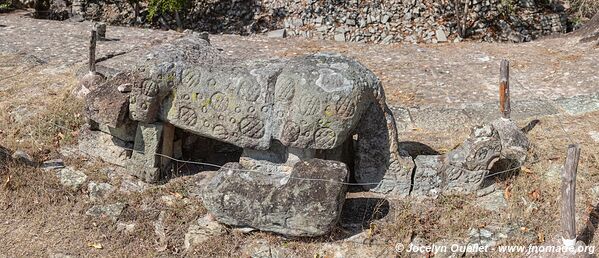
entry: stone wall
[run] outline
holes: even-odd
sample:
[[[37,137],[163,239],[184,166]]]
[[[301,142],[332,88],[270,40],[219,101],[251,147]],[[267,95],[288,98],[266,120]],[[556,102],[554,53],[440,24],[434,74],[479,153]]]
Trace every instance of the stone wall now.
[[[289,9],[283,24],[288,34],[346,41],[385,43],[397,42],[430,43],[458,40],[462,37],[471,37],[488,41],[529,41],[540,36],[556,32],[566,32],[568,28],[567,16],[548,5],[532,0],[461,0],[457,1],[443,0],[389,0],[367,1],[312,0],[302,5],[300,1],[295,1],[294,7]]]
[[[290,1],[276,0],[210,1],[192,1],[186,10],[180,13],[184,23],[184,27],[202,31],[246,34],[266,32],[270,30],[285,29],[286,35],[343,41],[382,43],[404,42],[411,43],[431,43],[451,41],[460,41],[463,37],[486,41],[501,41],[524,42],[552,33],[562,33],[571,30],[571,26],[563,6],[548,4],[549,0],[375,0],[371,1],[349,0],[296,0]],[[74,1],[72,10],[75,15],[85,19],[106,21],[113,24],[128,25],[138,24],[151,25],[168,29],[176,28],[174,15],[165,14],[148,21],[146,17],[147,11],[143,3],[138,7],[137,16],[133,6],[122,0],[103,1],[91,0]]]

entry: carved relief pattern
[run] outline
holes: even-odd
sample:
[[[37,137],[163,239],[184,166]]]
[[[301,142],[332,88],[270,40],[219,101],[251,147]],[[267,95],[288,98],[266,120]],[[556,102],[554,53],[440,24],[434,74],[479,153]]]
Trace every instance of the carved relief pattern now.
[[[314,136],[315,138],[315,142],[316,146],[323,148],[331,148],[335,145],[336,139],[336,134],[332,129],[328,128],[321,128],[316,131]]]
[[[199,84],[200,79],[200,75],[197,73],[191,70],[185,70],[183,73],[183,79],[182,81],[183,85],[184,85],[191,88],[192,87]]]
[[[217,111],[224,111],[226,110],[228,106],[229,100],[227,95],[221,92],[217,92],[212,95],[212,96],[210,100],[210,104],[213,109]]]
[[[184,106],[179,109],[179,119],[184,122],[184,124],[188,125],[189,126],[194,126],[197,122],[197,116],[195,112],[192,108],[186,107]]]
[[[284,126],[283,129],[282,136],[282,140],[287,143],[291,143],[296,141],[299,137],[300,133],[300,128],[298,124],[292,121],[287,121]]]
[[[260,95],[260,88],[255,86],[255,84],[248,80],[241,80],[238,87],[239,87],[238,94],[242,99],[249,101],[256,101]]]
[[[303,97],[302,98],[300,104],[299,103],[300,111],[303,115],[312,115],[317,114],[320,109],[320,105],[321,107],[320,101],[317,96],[312,96],[308,95]]]
[[[254,117],[246,117],[241,120],[239,124],[240,132],[244,135],[248,137],[256,139],[261,138],[264,134],[264,126],[263,122],[258,119]]]
[[[280,85],[276,90],[276,100],[281,101],[288,101],[292,99],[294,95],[295,91],[295,86],[296,82],[294,80],[290,79],[283,79]]]
[[[227,139],[228,137],[228,133],[226,129],[223,125],[216,125],[213,129],[213,131],[214,135],[220,139]]]
[[[157,95],[159,90],[158,86],[154,81],[150,80],[145,80],[142,84],[142,91],[144,95],[151,97],[153,97]]]
[[[346,96],[339,99],[336,104],[337,112],[341,117],[345,118],[349,118],[353,116],[355,111],[356,106],[355,105],[351,97],[350,96]]]

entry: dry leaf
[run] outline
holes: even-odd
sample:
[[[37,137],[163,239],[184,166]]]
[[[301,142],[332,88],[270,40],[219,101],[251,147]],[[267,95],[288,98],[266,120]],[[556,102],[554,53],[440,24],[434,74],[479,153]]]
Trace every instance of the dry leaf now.
[[[87,246],[92,247],[96,249],[103,249],[103,248],[102,244],[98,243],[92,243]]]
[[[10,175],[8,175],[6,180],[4,184],[4,188],[7,188],[10,182]]]
[[[532,170],[524,166],[522,166],[521,169],[521,171],[528,174],[532,174],[533,172]]]
[[[534,190],[530,192],[529,191],[529,196],[533,201],[537,201],[541,199],[541,193],[539,189],[536,189]]]
[[[512,189],[511,185],[507,187],[504,192],[504,197],[506,200],[510,199],[511,195],[512,195],[511,190]]]
[[[177,192],[172,192],[170,193],[178,199],[183,199],[183,195]]]

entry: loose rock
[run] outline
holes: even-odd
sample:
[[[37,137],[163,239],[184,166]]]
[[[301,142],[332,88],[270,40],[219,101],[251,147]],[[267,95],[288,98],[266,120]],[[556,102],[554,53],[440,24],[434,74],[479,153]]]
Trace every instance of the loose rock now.
[[[88,186],[89,196],[92,201],[96,201],[106,196],[112,189],[112,185],[105,183],[88,182]]]
[[[87,178],[86,174],[82,172],[69,167],[65,168],[64,168],[57,172],[57,175],[62,185],[73,190],[79,190],[83,184],[87,179]]]
[[[217,236],[222,235],[226,233],[225,227],[216,221],[210,216],[207,215],[199,219],[189,227],[188,231],[185,235],[184,246],[186,250],[195,245],[203,243],[208,241]]]
[[[118,218],[126,206],[126,204],[124,203],[118,202],[118,203],[103,205],[95,205],[86,211],[86,215],[103,218],[108,218],[112,220],[113,221],[117,221]]]

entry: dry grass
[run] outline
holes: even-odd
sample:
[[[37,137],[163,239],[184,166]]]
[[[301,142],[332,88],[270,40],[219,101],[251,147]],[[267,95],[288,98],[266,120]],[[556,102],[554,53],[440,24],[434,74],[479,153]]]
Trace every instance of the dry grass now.
[[[579,19],[584,19],[584,18],[588,19],[592,18],[595,14],[599,13],[599,0],[570,0],[571,7],[575,14]]]

